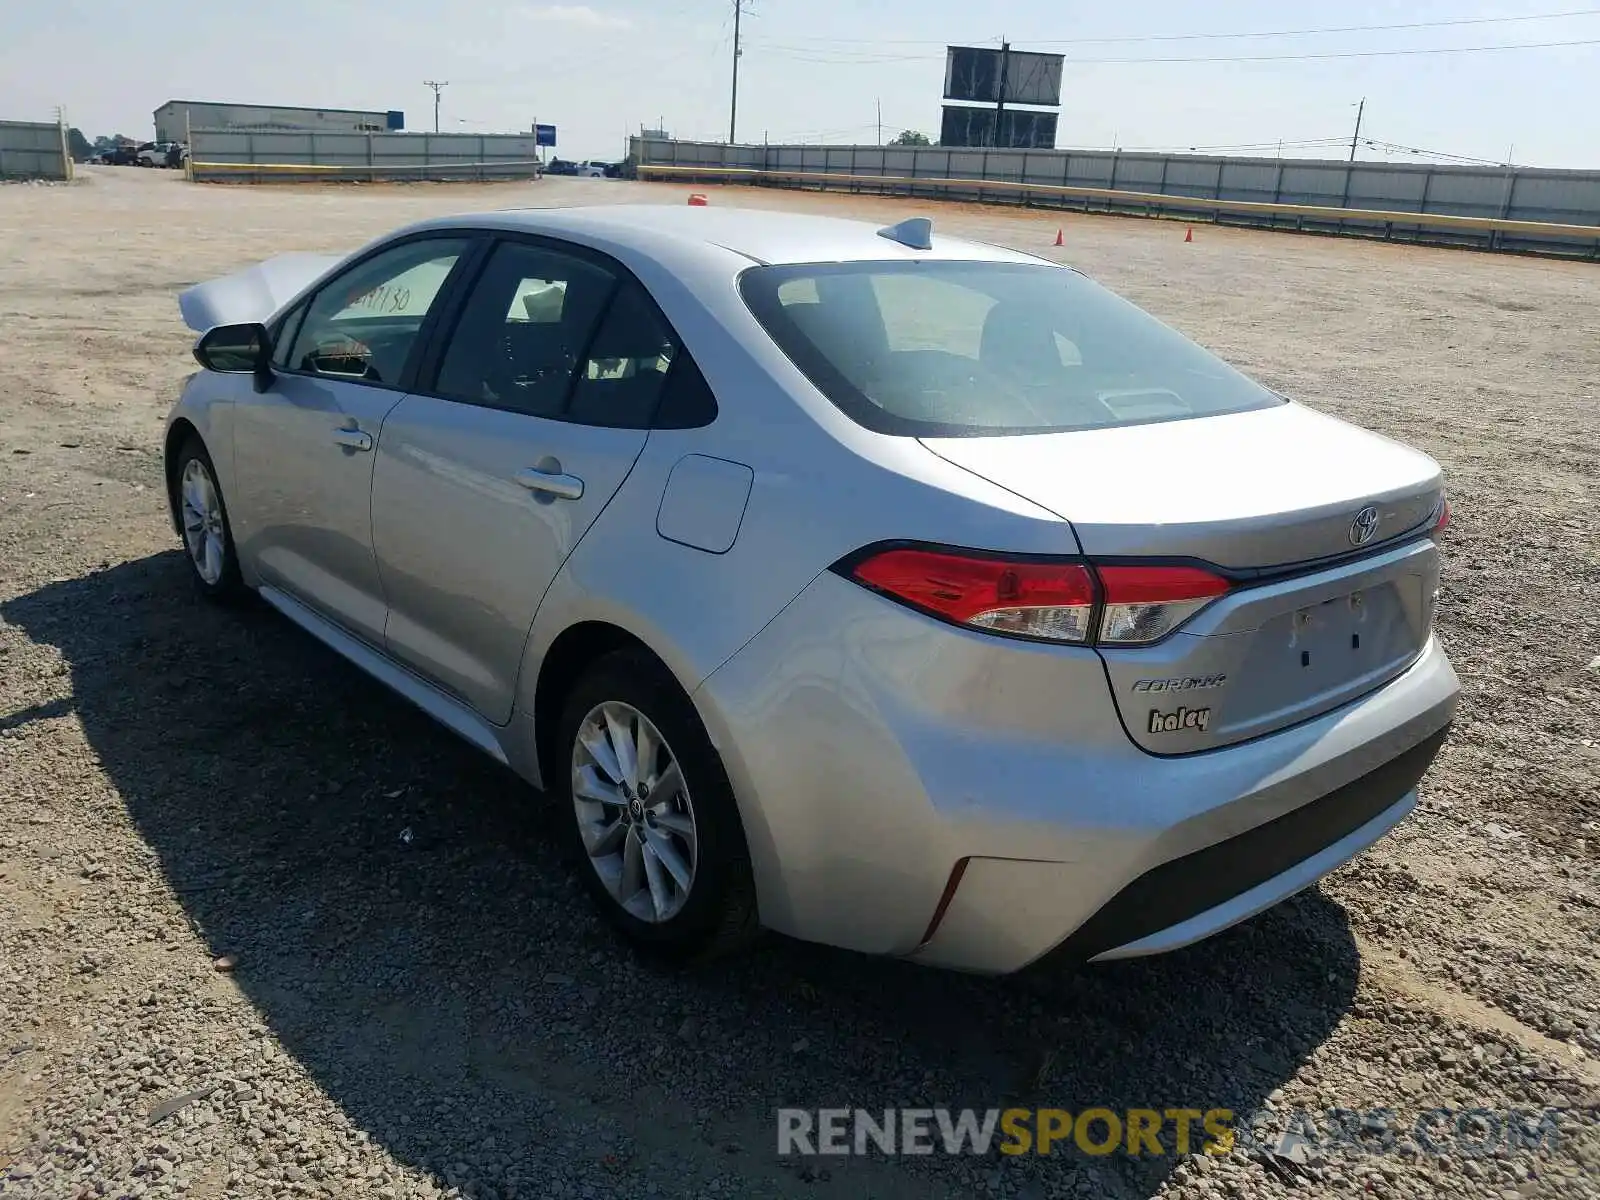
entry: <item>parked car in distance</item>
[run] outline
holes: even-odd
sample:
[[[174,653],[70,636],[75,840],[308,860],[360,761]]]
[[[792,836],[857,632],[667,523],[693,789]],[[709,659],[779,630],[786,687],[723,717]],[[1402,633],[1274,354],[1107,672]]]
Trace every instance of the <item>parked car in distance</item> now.
[[[97,157],[100,162],[109,165],[138,165],[140,160],[140,147],[134,143],[121,143],[101,151]]]
[[[561,176],[576,176],[579,172],[579,164],[558,158],[552,158],[545,169],[545,174]]]
[[[608,168],[612,168],[615,164],[609,164],[600,160],[589,160],[580,165],[580,174],[586,177],[595,178],[601,178],[608,176]]]
[[[138,151],[139,166],[156,167],[180,166],[183,160],[187,158],[187,148],[176,142],[155,142],[142,145]]]
[[[220,602],[251,593],[555,799],[558,819],[598,910],[638,947],[687,960],[743,946],[761,926],[819,942],[975,972],[1010,973],[1048,954],[1095,961],[1165,952],[1212,935],[1310,885],[1403,821],[1451,723],[1460,685],[1433,631],[1446,503],[1440,469],[1428,455],[1280,397],[1075,270],[1023,253],[936,235],[925,218],[886,228],[818,216],[709,207],[599,206],[450,216],[406,227],[343,259],[291,254],[184,291],[179,301],[200,364],[170,413],[164,444],[170,512],[199,592]]]

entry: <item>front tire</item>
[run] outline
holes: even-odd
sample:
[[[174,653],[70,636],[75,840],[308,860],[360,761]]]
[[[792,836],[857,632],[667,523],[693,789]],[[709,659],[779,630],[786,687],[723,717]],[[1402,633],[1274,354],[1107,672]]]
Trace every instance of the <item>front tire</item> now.
[[[590,666],[568,695],[560,719],[555,787],[567,816],[567,830],[585,886],[604,917],[638,949],[677,962],[703,961],[742,949],[759,931],[752,873],[737,806],[722,764],[688,698],[659,662],[639,650],[611,653]]]
[[[239,570],[226,507],[211,458],[203,442],[197,437],[190,437],[180,450],[174,469],[174,506],[177,511],[191,576],[196,587],[205,598],[218,602],[233,602],[246,591]]]

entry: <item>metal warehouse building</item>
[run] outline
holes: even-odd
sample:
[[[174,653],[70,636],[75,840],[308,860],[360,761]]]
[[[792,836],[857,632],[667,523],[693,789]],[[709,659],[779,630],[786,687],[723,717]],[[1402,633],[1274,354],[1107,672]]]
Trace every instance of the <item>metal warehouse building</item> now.
[[[217,129],[238,128],[300,130],[336,133],[397,131],[404,128],[404,113],[399,111],[372,111],[261,106],[170,100],[154,111],[155,137],[157,141],[186,141],[187,129]]]

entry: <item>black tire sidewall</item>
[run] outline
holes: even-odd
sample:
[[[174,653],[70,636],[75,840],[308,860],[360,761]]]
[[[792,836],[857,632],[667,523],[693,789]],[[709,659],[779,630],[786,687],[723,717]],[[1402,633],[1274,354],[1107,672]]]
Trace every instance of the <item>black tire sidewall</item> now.
[[[672,960],[689,961],[715,951],[717,941],[743,922],[742,909],[748,904],[753,929],[753,890],[750,884],[748,853],[735,799],[720,760],[691,702],[666,671],[650,655],[623,650],[600,659],[584,673],[564,699],[549,789],[563,807],[561,821],[583,883],[606,919],[640,949]],[[607,701],[626,703],[645,715],[663,736],[680,766],[693,808],[697,843],[696,873],[684,908],[666,923],[647,923],[625,911],[607,891],[591,863],[580,832],[571,789],[571,756],[580,724],[594,707]]]
[[[197,437],[189,437],[180,451],[175,465],[173,505],[177,513],[184,555],[192,581],[201,594],[210,599],[227,600],[236,598],[244,589],[233,538],[227,504],[214,464],[204,443]],[[216,494],[223,521],[224,567],[220,579],[214,584],[203,579],[189,551],[187,540],[182,530],[182,479],[190,460],[198,460],[206,471]]]

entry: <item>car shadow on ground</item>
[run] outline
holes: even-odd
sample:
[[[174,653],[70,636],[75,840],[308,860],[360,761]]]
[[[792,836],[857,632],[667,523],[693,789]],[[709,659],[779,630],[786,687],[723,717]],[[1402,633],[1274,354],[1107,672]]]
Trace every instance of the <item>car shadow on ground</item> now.
[[[258,603],[222,611],[195,598],[176,550],[47,586],[0,606],[4,619],[64,655],[85,736],[211,953],[238,955],[237,982],[275,1034],[339,1108],[393,1154],[479,1196],[515,1194],[520,1161],[552,1154],[571,1161],[572,1177],[637,1192],[641,1180],[738,1177],[746,1194],[864,1195],[1005,1194],[1150,1194],[1175,1167],[1173,1157],[927,1158],[897,1165],[807,1164],[776,1157],[775,1107],[1040,1106],[1254,1111],[1327,1036],[1352,1003],[1359,963],[1343,911],[1314,890],[1208,943],[1161,958],[1078,971],[1055,965],[1008,979],[976,979],[771,938],[747,958],[686,973],[665,972],[633,959],[592,915],[556,834],[556,814],[532,791]],[[0,714],[13,723],[60,713]]]

